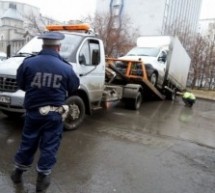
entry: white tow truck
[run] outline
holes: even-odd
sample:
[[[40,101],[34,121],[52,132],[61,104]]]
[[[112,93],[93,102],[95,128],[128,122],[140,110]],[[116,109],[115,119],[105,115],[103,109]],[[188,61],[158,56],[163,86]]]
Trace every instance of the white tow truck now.
[[[80,78],[80,87],[74,95],[67,98],[66,103],[70,106],[68,116],[64,122],[65,129],[70,130],[76,129],[82,122],[86,114],[90,115],[95,110],[104,107],[107,102],[119,100],[123,102],[126,107],[136,110],[140,108],[142,102],[146,96],[159,98],[160,99],[165,99],[165,97],[148,79],[144,63],[141,61],[133,60],[105,58],[104,48],[102,40],[98,38],[95,34],[90,33],[90,26],[87,24],[78,24],[76,25],[50,25],[46,27],[50,31],[59,31],[65,34],[65,38],[62,43],[60,55],[71,64],[74,70]],[[19,66],[26,57],[37,54],[42,49],[42,40],[35,37],[31,40],[13,56],[1,63],[0,68],[0,110],[9,117],[19,116],[24,115],[25,111],[23,105],[25,93],[18,88],[16,80],[16,73]]]

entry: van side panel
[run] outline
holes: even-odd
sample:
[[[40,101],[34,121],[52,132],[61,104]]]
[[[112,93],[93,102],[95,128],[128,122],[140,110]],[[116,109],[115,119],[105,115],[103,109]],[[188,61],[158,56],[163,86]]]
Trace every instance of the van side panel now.
[[[175,85],[179,85],[181,88],[185,88],[189,71],[191,59],[177,37],[174,37],[172,43],[172,50],[170,54],[170,59],[168,67],[168,72],[167,79],[171,80],[173,81]]]

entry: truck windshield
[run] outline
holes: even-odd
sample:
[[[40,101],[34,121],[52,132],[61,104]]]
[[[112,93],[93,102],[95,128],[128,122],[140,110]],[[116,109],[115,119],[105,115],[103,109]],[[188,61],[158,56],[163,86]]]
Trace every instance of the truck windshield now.
[[[65,34],[65,38],[62,40],[60,54],[63,58],[67,60],[69,57],[75,50],[80,43],[82,39],[82,37],[74,34],[69,34],[71,35]],[[23,55],[25,56],[39,53],[41,51],[42,47],[42,40],[37,38],[38,37],[34,37],[33,39],[29,41],[26,45],[17,52],[17,55]]]
[[[155,57],[159,54],[160,50],[159,48],[147,47],[136,47],[134,48],[127,53],[126,56],[150,56]]]

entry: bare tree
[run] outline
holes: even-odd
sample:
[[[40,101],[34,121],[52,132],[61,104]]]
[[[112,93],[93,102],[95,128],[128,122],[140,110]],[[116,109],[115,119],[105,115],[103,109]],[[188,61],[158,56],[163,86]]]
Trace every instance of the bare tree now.
[[[206,81],[208,88],[209,89],[214,89],[214,86],[213,85],[215,80],[214,76],[215,78],[215,42],[214,38],[212,39],[208,39],[207,56],[208,56],[206,61],[205,63],[207,64],[207,68]]]
[[[194,41],[196,33],[190,32],[192,31],[189,25],[185,24],[187,23],[183,21],[174,21],[172,25],[166,26],[165,25],[165,30],[163,35],[173,36],[177,36],[180,40],[187,51],[189,52],[191,47],[192,47],[192,42]]]
[[[177,25],[167,26],[166,27],[165,35],[174,35],[178,36],[183,45],[186,49],[188,53],[191,58],[191,65],[189,74],[188,78],[191,82],[191,86],[193,89],[196,85],[198,88],[202,88],[208,80],[212,80],[211,77],[210,73],[214,72],[214,44],[210,41],[212,40],[207,39],[199,34],[194,32],[190,33],[191,31],[190,27],[183,22],[177,22],[176,21]]]
[[[129,50],[136,44],[136,40],[139,35],[137,29],[133,29],[127,17],[123,17],[121,20],[121,25],[116,27],[115,20],[115,18],[108,13],[105,13],[101,14],[96,14],[94,18],[89,16],[83,20],[89,22],[94,30],[99,36],[103,41],[105,49],[105,54],[109,57],[117,57],[121,55],[126,53]]]
[[[40,34],[46,30],[46,27],[44,26],[51,24],[61,24],[61,23],[51,18],[45,17],[40,14],[41,15],[35,15],[34,13],[30,13],[27,15],[23,15],[23,17],[25,20],[25,30],[31,33],[31,35],[35,36],[36,35]]]
[[[192,59],[191,68],[192,72],[193,70],[192,79],[192,84],[191,86],[193,89],[196,85],[201,88],[203,85],[204,80],[207,75],[207,62],[206,62],[208,58],[207,52],[208,48],[207,43],[205,40],[202,36],[198,34],[193,38],[192,45],[189,51],[191,59]]]

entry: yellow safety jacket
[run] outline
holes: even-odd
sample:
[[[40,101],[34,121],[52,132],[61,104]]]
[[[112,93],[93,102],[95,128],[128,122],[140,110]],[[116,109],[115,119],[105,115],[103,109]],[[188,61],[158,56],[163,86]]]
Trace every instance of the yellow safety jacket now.
[[[194,94],[189,92],[185,92],[183,95],[184,100],[185,99],[188,99],[195,100],[196,98]]]

